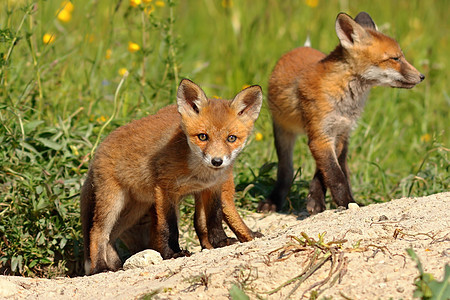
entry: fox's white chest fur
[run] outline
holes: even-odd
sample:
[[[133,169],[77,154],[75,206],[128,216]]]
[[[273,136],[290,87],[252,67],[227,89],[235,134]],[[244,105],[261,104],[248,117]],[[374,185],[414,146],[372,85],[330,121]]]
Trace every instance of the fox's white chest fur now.
[[[348,82],[346,89],[343,92],[341,97],[335,99],[331,99],[330,103],[333,105],[333,111],[324,118],[322,126],[323,129],[326,134],[334,138],[342,134],[346,134],[355,128],[364,108],[371,86],[363,81],[355,79]]]
[[[176,179],[176,188],[180,190],[185,195],[194,193],[214,187],[223,184],[227,179],[227,175],[229,171],[229,167],[219,168],[221,169],[215,169],[205,166],[201,164],[195,164],[190,164],[191,173],[188,175],[181,176]]]

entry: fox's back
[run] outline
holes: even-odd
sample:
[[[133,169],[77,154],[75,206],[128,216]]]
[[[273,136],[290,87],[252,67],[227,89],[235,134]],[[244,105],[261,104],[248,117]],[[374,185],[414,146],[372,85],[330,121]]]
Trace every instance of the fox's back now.
[[[269,80],[268,93],[268,101],[272,116],[277,123],[283,124],[285,128],[289,128],[294,132],[302,131],[301,126],[304,122],[302,117],[301,104],[299,100],[299,86],[307,86],[308,89],[315,90],[314,84],[318,87],[318,83],[320,79],[320,61],[327,56],[314,48],[306,47],[299,47],[283,55],[277,63],[273,71]]]
[[[186,164],[187,148],[186,137],[181,128],[181,119],[175,105],[170,105],[160,110],[155,114],[136,120],[113,131],[100,145],[96,152],[92,166],[94,173],[94,182],[103,182],[113,180],[122,187],[140,190],[144,187],[154,186],[161,174],[173,172],[173,165],[177,166],[178,172],[183,173],[183,168]]]
[[[313,48],[307,47],[298,47],[284,54],[279,60],[274,68],[274,69],[269,80],[269,97],[273,98],[277,94],[284,88],[291,86],[298,77],[305,71],[314,67],[319,61],[325,57],[325,54]]]
[[[120,127],[111,133],[100,145],[95,156],[95,161],[100,161],[107,160],[109,164],[115,165],[118,163],[125,163],[130,165],[139,165],[142,158],[154,155],[166,147],[174,138],[183,139],[183,135],[180,125],[181,119],[174,104],[161,109],[154,115],[150,115],[139,120],[135,120],[128,124]]]

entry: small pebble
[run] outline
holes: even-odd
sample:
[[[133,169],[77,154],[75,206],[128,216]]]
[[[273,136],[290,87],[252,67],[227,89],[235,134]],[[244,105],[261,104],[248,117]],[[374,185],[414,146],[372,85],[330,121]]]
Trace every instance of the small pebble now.
[[[360,208],[358,207],[360,206],[356,203],[349,203],[348,205],[348,209],[353,210]]]
[[[379,217],[379,221],[384,221],[388,220],[388,217],[384,215],[382,215]]]
[[[124,270],[139,268],[144,268],[150,265],[153,265],[158,264],[163,261],[163,260],[159,252],[149,249],[142,251],[132,256],[128,259],[125,262],[123,266]]]

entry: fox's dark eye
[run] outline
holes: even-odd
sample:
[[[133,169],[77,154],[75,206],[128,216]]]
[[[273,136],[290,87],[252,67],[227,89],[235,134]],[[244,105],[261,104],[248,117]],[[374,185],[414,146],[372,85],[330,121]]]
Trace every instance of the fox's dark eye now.
[[[208,139],[208,135],[203,133],[199,134],[197,136],[200,141],[207,141]]]
[[[231,143],[235,142],[237,138],[235,135],[230,135],[229,137],[228,135],[227,141]]]
[[[397,62],[400,61],[400,57],[391,57],[391,59]]]

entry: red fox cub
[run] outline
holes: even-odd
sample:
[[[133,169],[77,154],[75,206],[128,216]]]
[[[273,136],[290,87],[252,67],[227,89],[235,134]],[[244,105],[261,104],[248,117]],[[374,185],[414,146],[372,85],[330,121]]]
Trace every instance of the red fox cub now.
[[[97,150],[81,192],[81,214],[84,240],[85,270],[87,274],[119,269],[122,265],[114,245],[117,238],[123,238],[124,243],[138,243],[126,246],[135,251],[150,248],[159,252],[164,259],[190,254],[180,249],[177,217],[179,202],[187,195],[194,194],[195,202],[194,226],[202,248],[220,247],[237,241],[226,236],[222,226],[222,219],[226,222],[242,243],[262,234],[252,232],[241,219],[234,204],[234,186],[232,170],[235,159],[243,148],[257,118],[262,104],[262,92],[260,86],[251,86],[238,93],[232,101],[208,99],[202,89],[190,80],[185,79],[180,82],[177,94],[177,104],[162,108],[158,113],[133,122],[114,131],[103,141]],[[142,228],[147,228],[149,232],[142,232]]]
[[[347,165],[347,151],[349,136],[362,112],[369,90],[375,86],[387,86],[401,88],[411,88],[426,78],[406,60],[400,47],[395,40],[377,31],[375,23],[367,13],[361,11],[354,20],[347,14],[341,13],[337,16],[335,27],[340,43],[328,56],[310,47],[299,47],[283,55],[276,65],[271,75],[268,86],[268,101],[273,120],[275,143],[278,159],[277,181],[273,190],[267,199],[259,204],[259,211],[273,211],[281,209],[288,194],[293,178],[293,149],[297,134],[307,133],[309,148],[316,162],[316,169],[307,198],[307,209],[312,215],[325,210],[325,195],[328,187],[334,201],[338,206],[348,207],[349,203],[354,202],[349,181],[349,173]]]

